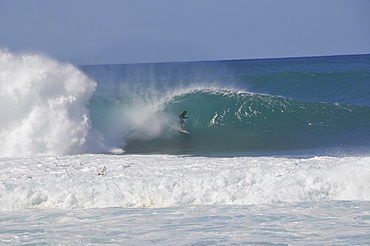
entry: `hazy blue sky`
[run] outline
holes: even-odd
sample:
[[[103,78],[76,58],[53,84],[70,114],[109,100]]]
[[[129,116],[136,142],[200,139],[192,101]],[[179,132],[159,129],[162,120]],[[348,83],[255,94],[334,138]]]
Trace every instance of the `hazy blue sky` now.
[[[130,1],[120,0],[62,0],[58,1],[44,0],[0,0],[0,47],[8,49],[13,52],[23,51],[42,52],[61,61],[67,61],[77,64],[128,63],[178,61],[215,60],[332,55],[370,53],[370,0],[222,0],[149,0],[145,1],[135,0]]]

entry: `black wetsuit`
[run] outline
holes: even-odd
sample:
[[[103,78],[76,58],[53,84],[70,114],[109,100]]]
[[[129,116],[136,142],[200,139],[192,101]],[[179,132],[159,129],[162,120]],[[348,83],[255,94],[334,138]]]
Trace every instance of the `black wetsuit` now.
[[[182,129],[183,127],[182,128],[183,124],[185,124],[184,118],[185,119],[189,118],[185,116],[186,114],[186,112],[183,112],[183,113],[179,115],[179,124]]]

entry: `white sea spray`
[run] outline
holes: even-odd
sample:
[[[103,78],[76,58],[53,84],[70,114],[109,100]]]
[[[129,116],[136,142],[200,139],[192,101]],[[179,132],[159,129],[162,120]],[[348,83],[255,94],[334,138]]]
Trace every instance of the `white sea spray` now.
[[[81,153],[85,151],[98,152],[106,148],[101,137],[97,132],[91,131],[91,124],[86,106],[97,85],[83,73],[71,64],[58,62],[40,54],[13,54],[6,50],[0,50],[0,139],[0,156],[20,156]]]

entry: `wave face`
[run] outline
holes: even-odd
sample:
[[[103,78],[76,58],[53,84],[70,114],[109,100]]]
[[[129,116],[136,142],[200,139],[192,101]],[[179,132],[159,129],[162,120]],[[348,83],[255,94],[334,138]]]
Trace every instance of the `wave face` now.
[[[370,108],[363,106],[354,106],[334,104],[305,102],[282,97],[225,90],[207,89],[195,89],[173,97],[159,105],[149,103],[145,106],[138,104],[128,104],[124,99],[100,97],[93,98],[90,108],[93,119],[100,131],[106,134],[114,135],[121,132],[127,143],[126,150],[130,152],[149,153],[147,152],[173,153],[230,152],[292,150],[312,148],[325,148],[339,146],[364,145],[368,144],[370,125],[367,119],[370,119]],[[170,125],[176,122],[177,114],[185,109],[188,111],[189,118],[185,127],[192,135],[185,135],[174,130]],[[112,116],[117,109],[120,114],[113,120]],[[112,129],[119,130],[112,133]],[[144,107],[152,104],[153,107]]]
[[[98,88],[91,102],[90,109],[93,125],[117,144],[120,139],[127,153],[214,153],[255,152],[261,153],[307,149],[349,148],[369,145],[370,93],[368,85],[370,78],[370,56],[347,56],[345,57],[332,57],[213,62],[153,64],[90,66],[81,68],[98,82]],[[184,110],[188,111],[189,118],[185,126],[192,135],[185,135],[174,130],[170,125],[177,121],[177,116]]]

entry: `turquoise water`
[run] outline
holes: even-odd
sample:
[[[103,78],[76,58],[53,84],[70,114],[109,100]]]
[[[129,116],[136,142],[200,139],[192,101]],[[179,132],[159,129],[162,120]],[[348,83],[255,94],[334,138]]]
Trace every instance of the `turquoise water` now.
[[[204,153],[268,153],[280,151],[289,151],[338,148],[347,149],[368,149],[370,134],[370,56],[353,56],[229,61],[180,63],[86,66],[81,68],[98,83],[98,87],[89,107],[91,115],[92,125],[122,147],[129,153],[185,153],[189,154]],[[177,115],[184,110],[188,111],[189,118],[185,126],[192,133],[189,137],[173,133],[169,126],[171,122],[177,122]],[[120,142],[115,136],[125,139]]]
[[[369,243],[370,214],[369,107],[369,55],[308,58],[180,63],[81,66],[82,72],[70,64],[63,64],[39,55],[16,55],[0,50],[0,102],[0,110],[3,116],[0,120],[0,169],[0,241],[2,245],[257,245],[365,245]],[[191,134],[185,135],[170,127],[184,109],[189,112],[185,127]],[[103,169],[107,170],[105,175],[97,175]]]

